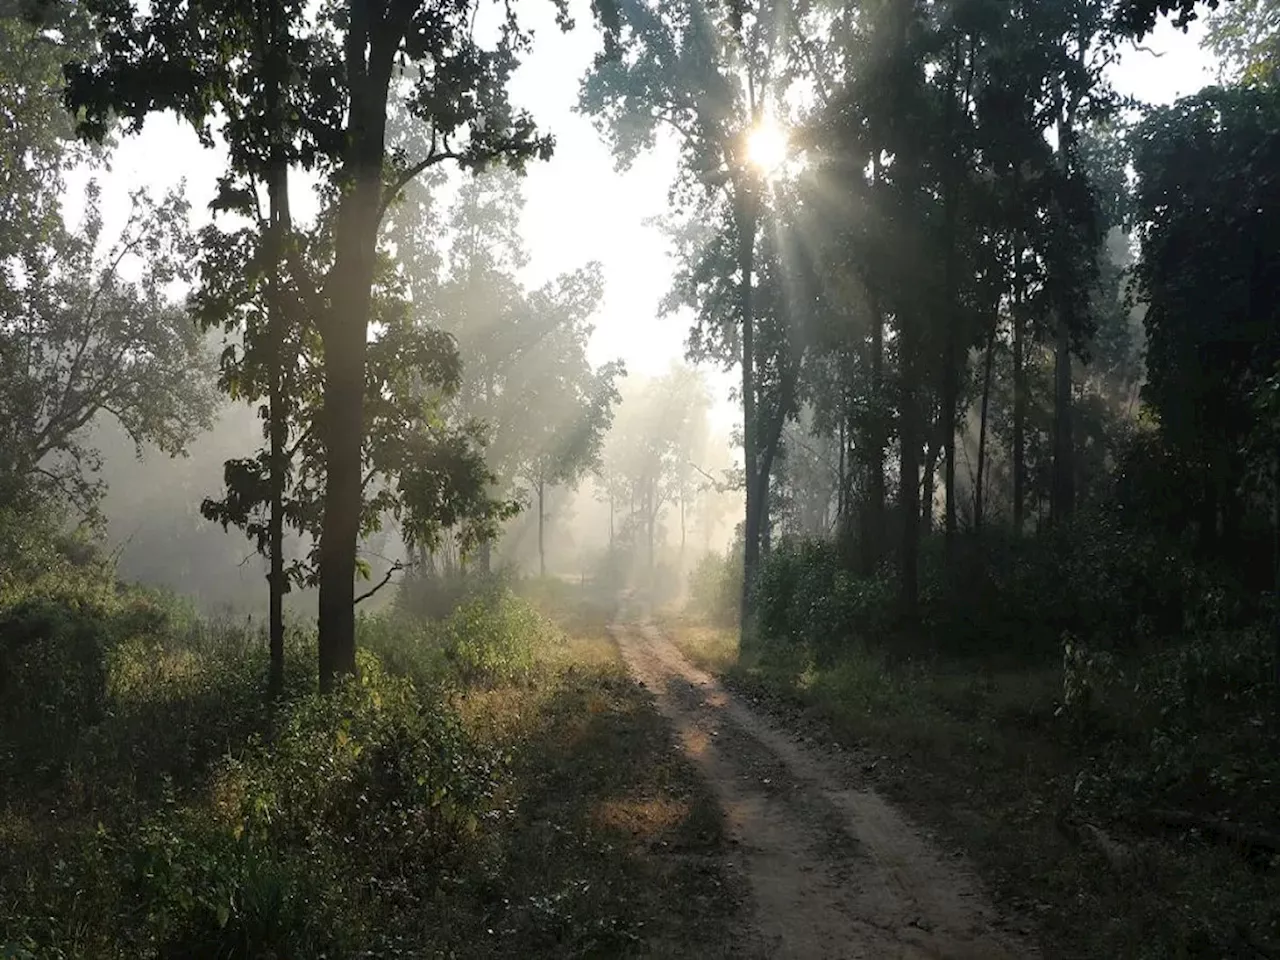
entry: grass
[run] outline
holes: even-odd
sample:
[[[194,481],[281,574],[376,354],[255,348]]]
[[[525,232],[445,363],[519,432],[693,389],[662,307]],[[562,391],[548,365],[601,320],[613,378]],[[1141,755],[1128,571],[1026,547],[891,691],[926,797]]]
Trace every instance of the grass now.
[[[642,690],[630,681],[603,626],[610,610],[601,602],[545,595],[543,605],[566,613],[558,624],[507,590],[472,597],[441,623],[382,617],[360,623],[362,680],[329,699],[314,694],[314,635],[300,626],[289,634],[287,697],[272,707],[263,702],[264,642],[237,624],[209,624],[165,598],[117,587],[107,578],[65,571],[56,582],[27,582],[0,597],[0,851],[0,956],[53,958],[214,957],[613,957],[729,955],[742,897],[724,867],[720,813]]]
[[[1132,693],[1116,683],[1077,725],[1058,711],[1063,698],[1063,673],[1059,666],[990,670],[972,661],[895,662],[866,648],[851,650],[826,667],[774,650],[748,661],[739,660],[736,631],[676,616],[665,619],[668,632],[687,657],[816,735],[860,750],[870,780],[920,822],[934,829],[946,846],[967,852],[999,902],[1026,918],[1027,929],[1038,933],[1046,958],[1130,958],[1270,957],[1280,952],[1280,862],[1250,856],[1194,833],[1151,832],[1129,818],[1138,794],[1175,807],[1187,800],[1152,790],[1151,783],[1210,780],[1224,757],[1248,755],[1241,742],[1190,744],[1179,768],[1158,779],[1148,721],[1135,711]],[[1101,828],[1128,853],[1117,867],[1098,845],[1083,842],[1068,813]],[[1236,792],[1274,791],[1274,785],[1242,780]],[[1258,793],[1254,815],[1275,814]]]

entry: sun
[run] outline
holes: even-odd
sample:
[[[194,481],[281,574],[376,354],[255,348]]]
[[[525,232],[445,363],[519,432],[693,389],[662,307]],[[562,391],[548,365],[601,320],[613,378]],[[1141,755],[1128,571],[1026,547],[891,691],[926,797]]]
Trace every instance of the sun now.
[[[772,175],[787,159],[788,142],[786,133],[778,124],[769,118],[764,118],[748,133],[747,144],[747,159],[761,174]]]

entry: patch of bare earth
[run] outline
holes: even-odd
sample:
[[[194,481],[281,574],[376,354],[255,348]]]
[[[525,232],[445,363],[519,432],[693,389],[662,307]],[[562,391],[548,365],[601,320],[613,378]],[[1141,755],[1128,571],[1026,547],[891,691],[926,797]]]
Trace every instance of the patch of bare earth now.
[[[849,766],[793,740],[692,664],[649,621],[638,604],[625,600],[610,629],[633,675],[655,695],[659,709],[675,729],[684,748],[712,786],[724,810],[736,868],[747,877],[754,897],[757,929],[749,934],[766,956],[782,958],[909,960],[1013,960],[1038,956],[1033,947],[1018,938],[987,903],[972,872],[956,859],[946,859],[881,796],[859,784]]]

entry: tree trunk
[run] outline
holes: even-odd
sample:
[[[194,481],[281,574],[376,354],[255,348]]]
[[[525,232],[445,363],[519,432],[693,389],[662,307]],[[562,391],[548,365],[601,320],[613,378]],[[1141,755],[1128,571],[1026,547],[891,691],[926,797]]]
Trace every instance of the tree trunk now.
[[[1025,321],[1021,270],[1022,252],[1022,240],[1019,235],[1015,241],[1013,325],[1013,526],[1015,535],[1021,536],[1024,525],[1025,493],[1025,429],[1027,406],[1024,360]]]
[[[940,440],[945,429],[944,415],[940,413],[937,428],[931,431],[926,447],[926,453],[921,480],[922,490],[920,501],[920,519],[923,532],[928,535],[933,532],[934,510],[934,503],[936,492],[936,472],[940,449]]]
[[[1272,477],[1273,486],[1272,501],[1273,601],[1273,677],[1275,688],[1273,692],[1274,720],[1280,727],[1280,446],[1273,450]]]
[[[268,619],[269,651],[268,696],[273,700],[284,691],[284,620],[283,603],[287,585],[284,568],[284,500],[288,458],[287,452],[288,418],[283,380],[284,375],[286,328],[281,273],[287,228],[291,221],[288,193],[288,167],[278,144],[281,114],[280,82],[287,69],[284,59],[287,46],[282,42],[279,4],[273,0],[268,6],[265,44],[261,51],[265,76],[265,104],[268,123],[272,138],[267,171],[270,271],[268,279],[267,301],[270,353],[268,377],[269,457],[268,555],[269,614]]]
[[[899,565],[902,611],[907,620],[914,620],[918,603],[918,558],[920,530],[920,446],[919,415],[911,349],[904,341],[901,394],[900,427],[900,464],[899,497],[902,529]]]
[[[883,371],[884,318],[876,297],[871,294],[871,390],[872,402],[870,438],[868,443],[867,482],[863,544],[863,573],[869,576],[874,574],[884,556],[886,491],[885,468],[885,451],[888,444],[885,411],[885,389]]]
[[[980,414],[980,423],[977,462],[977,476],[975,482],[974,517],[974,532],[980,532],[983,525],[985,504],[984,503],[987,425],[998,319],[998,313],[993,321],[988,340],[985,359],[983,386]]]
[[[752,185],[740,182],[737,189],[739,292],[739,308],[741,316],[741,348],[745,498],[744,543],[744,573],[740,625],[743,640],[747,639],[753,606],[752,589],[760,554],[760,515],[759,501],[761,490],[757,448],[756,399],[755,395],[753,289],[755,235],[757,227],[756,203]]]
[[[1051,488],[1050,523],[1067,523],[1074,511],[1075,499],[1074,453],[1071,399],[1071,336],[1074,320],[1070,286],[1066,284],[1064,294],[1058,308],[1055,354],[1054,454]],[[1060,109],[1058,115],[1058,151],[1063,181],[1069,181],[1072,173],[1072,155],[1075,136],[1074,120],[1082,95],[1075,91],[1064,114]],[[1059,216],[1066,216],[1059,201],[1056,205]],[[1084,55],[1084,44],[1082,39],[1079,46],[1081,61]]]
[[[480,572],[482,576],[487,576],[491,574],[492,570],[492,543],[487,537],[479,545],[479,555],[478,559]]]
[[[1070,323],[1067,312],[1063,311],[1059,317],[1055,355],[1054,454],[1052,491],[1050,517],[1052,523],[1066,523],[1074,511],[1075,480],[1074,476],[1071,395]]]
[[[545,509],[544,504],[544,483],[540,478],[536,486],[538,510],[538,539],[539,567],[540,577],[545,579],[546,573],[544,538]]]
[[[324,349],[324,390],[323,433],[326,457],[326,480],[319,558],[319,675],[321,691],[331,691],[341,677],[356,674],[354,587],[357,549],[363,501],[362,452],[364,428],[363,412],[367,342],[379,212],[382,199],[386,93],[388,78],[368,79],[352,87],[348,156],[344,166],[351,176],[339,204],[334,234],[335,257],[326,286],[327,307],[321,331]]]
[[[271,355],[268,380],[269,430],[269,514],[268,518],[269,586],[269,661],[268,694],[273,699],[282,693],[284,685],[284,637],[283,600],[287,585],[284,570],[284,496],[288,459],[286,451],[288,423],[283,380],[285,321],[280,284],[284,212],[281,205],[287,202],[287,173],[280,165],[273,164],[269,193],[272,239],[272,261],[268,297],[268,318]]]
[[[959,185],[959,158],[956,146],[956,99],[961,57],[960,37],[954,38],[948,84],[945,142],[949,150],[944,175],[944,308],[946,315],[944,338],[940,421],[944,460],[944,536],[946,555],[950,558],[957,526],[955,487],[956,431],[956,411],[959,389],[958,325],[960,314],[958,301],[959,285],[959,270],[956,232],[959,215],[960,194]],[[926,477],[926,492],[932,493],[934,461],[931,454]],[[925,504],[929,520],[926,529],[931,526],[933,507],[932,495],[928,495]]]

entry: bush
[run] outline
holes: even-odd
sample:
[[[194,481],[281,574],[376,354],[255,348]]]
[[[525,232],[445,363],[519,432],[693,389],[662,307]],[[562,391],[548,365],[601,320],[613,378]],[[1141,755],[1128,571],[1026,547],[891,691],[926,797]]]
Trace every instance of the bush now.
[[[445,620],[467,600],[497,596],[513,587],[516,577],[513,570],[503,567],[488,573],[453,571],[442,573],[429,573],[414,565],[397,588],[394,611],[412,619]]]
[[[527,680],[533,670],[535,649],[552,641],[556,630],[529,604],[506,589],[494,595],[475,597],[465,602],[440,626],[440,637],[445,655],[462,683],[469,685],[486,685]]]
[[[395,613],[362,618],[359,627],[360,645],[376,655],[389,673],[412,678],[422,688],[495,684],[526,681],[533,672],[537,648],[553,641],[557,632],[532,604],[495,579],[475,585],[448,616],[437,621]]]
[[[765,652],[779,644],[802,652],[820,664],[829,665],[854,644],[883,642],[893,622],[894,600],[891,583],[881,578],[859,578],[843,567],[837,547],[826,540],[803,540],[780,543],[762,562],[755,588],[757,626]]]
[[[712,551],[703,555],[689,576],[687,605],[691,612],[712,622],[728,626],[735,625],[739,618],[741,607],[742,583],[742,557],[740,551],[732,551],[722,554]]]

